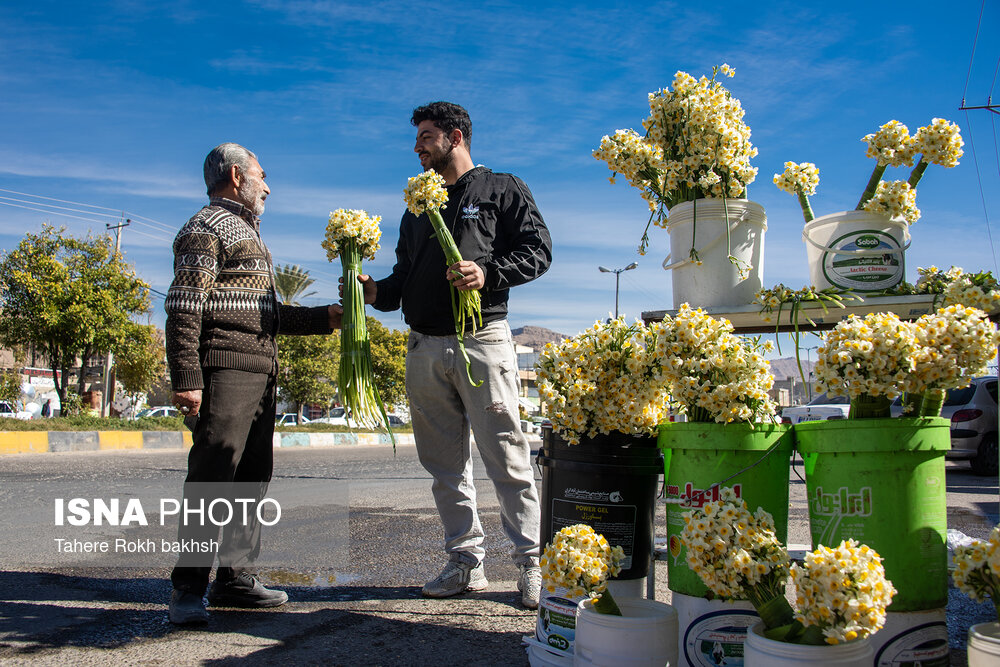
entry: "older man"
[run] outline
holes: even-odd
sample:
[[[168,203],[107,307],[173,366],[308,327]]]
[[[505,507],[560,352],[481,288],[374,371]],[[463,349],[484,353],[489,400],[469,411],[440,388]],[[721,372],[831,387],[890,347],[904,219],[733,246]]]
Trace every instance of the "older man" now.
[[[276,298],[271,255],[260,236],[260,217],[270,190],[256,155],[236,143],[224,143],[211,150],[204,163],[204,176],[210,201],[180,229],[173,244],[175,278],[166,297],[166,346],[175,406],[186,415],[193,432],[193,446],[189,455],[184,497],[201,501],[233,483],[253,486],[262,495],[271,477],[273,463],[272,442],[276,408],[277,334],[328,334],[340,325],[341,307],[336,305],[309,308],[280,304]],[[245,526],[233,521],[224,528],[218,552],[219,567],[208,598],[212,606],[273,607],[288,601],[285,592],[266,588],[246,569],[260,550],[260,526],[253,517]],[[216,554],[183,554],[171,574],[173,589],[169,609],[170,621],[177,624],[202,623],[209,619],[203,600]],[[218,538],[218,527],[208,521],[203,525],[180,525],[179,540],[193,543]]]

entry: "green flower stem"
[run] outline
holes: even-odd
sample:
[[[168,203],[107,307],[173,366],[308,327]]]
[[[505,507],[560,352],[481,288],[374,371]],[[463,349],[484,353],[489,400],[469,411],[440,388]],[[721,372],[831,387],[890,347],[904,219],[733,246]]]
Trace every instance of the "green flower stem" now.
[[[800,189],[796,190],[798,198],[806,223],[812,221],[815,217],[809,201],[808,196]]]
[[[914,168],[907,182],[913,188],[915,188],[922,177],[924,172],[929,164],[922,157],[918,163]]]
[[[756,609],[767,629],[772,629],[791,624],[795,619],[793,610],[787,599],[783,595],[779,595],[760,604],[754,603]]]
[[[856,207],[856,210],[862,210],[865,203],[873,197],[880,181],[887,167],[887,165],[877,164],[861,197]]]
[[[351,419],[360,425],[371,427],[380,419],[390,435],[395,455],[395,441],[383,403],[375,383],[370,351],[370,338],[367,330],[363,290],[363,286],[358,280],[362,265],[361,253],[355,241],[345,241],[341,255],[344,288],[340,362],[338,372],[338,391]]]
[[[890,411],[890,405],[891,401],[883,395],[877,396],[871,396],[863,393],[862,395],[852,398],[850,402],[849,419],[889,418],[891,416]]]
[[[600,595],[600,597],[594,599],[593,603],[593,608],[596,612],[609,615],[622,616],[621,611],[614,599],[609,589],[606,588]]]
[[[904,397],[904,416],[911,417],[935,417],[940,416],[946,393],[944,389],[929,389],[922,393],[907,393]]]
[[[478,326],[482,327],[481,304],[481,298],[478,290],[458,290],[452,285],[451,290],[453,317],[455,322],[456,334],[460,350],[466,365],[467,375],[471,385],[478,387],[483,381],[475,382],[471,375],[471,361],[468,356],[464,343],[465,326],[467,318],[471,321],[473,334],[475,334],[478,319]],[[427,213],[446,258],[448,266],[463,260],[452,235],[446,226],[438,209],[429,209]]]

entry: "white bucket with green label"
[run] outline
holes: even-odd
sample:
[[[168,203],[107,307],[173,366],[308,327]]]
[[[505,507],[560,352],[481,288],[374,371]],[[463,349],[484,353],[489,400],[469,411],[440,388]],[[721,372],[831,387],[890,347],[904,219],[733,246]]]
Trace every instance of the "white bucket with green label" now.
[[[864,211],[845,211],[819,217],[807,223],[803,230],[803,240],[806,242],[811,284],[821,289],[833,287],[859,292],[877,292],[894,287],[902,281],[905,273],[904,254],[911,242],[907,222]]]

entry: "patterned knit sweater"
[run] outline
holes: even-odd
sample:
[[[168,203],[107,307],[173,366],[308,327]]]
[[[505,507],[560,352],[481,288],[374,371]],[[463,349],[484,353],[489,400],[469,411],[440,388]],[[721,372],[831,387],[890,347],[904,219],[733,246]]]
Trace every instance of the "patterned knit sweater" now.
[[[222,368],[264,373],[276,372],[277,365],[276,334],[330,334],[327,306],[309,308],[279,304],[276,297],[271,255],[259,235],[260,220],[239,203],[223,198],[212,198],[209,204],[192,217],[179,231],[174,242],[174,278],[165,300],[166,320],[166,350],[172,386],[175,391],[203,389],[202,368]]]

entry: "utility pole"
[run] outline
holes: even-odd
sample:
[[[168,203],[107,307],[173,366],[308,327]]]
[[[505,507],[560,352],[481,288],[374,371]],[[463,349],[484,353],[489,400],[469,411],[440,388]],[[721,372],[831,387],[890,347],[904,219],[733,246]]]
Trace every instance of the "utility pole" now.
[[[104,390],[102,394],[101,417],[108,417],[110,414],[110,406],[113,398],[115,378],[111,371],[113,359],[111,352],[107,351],[105,359],[103,378]],[[115,255],[120,255],[121,243],[122,229],[130,225],[132,220],[126,218],[124,221],[116,225],[106,224],[106,227],[109,231],[114,230],[115,236]]]

